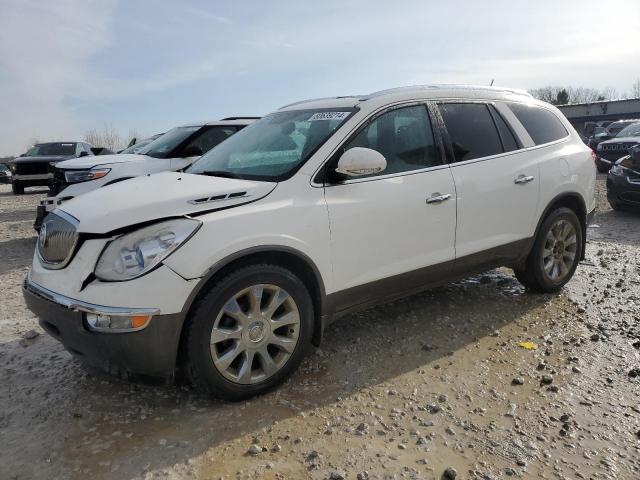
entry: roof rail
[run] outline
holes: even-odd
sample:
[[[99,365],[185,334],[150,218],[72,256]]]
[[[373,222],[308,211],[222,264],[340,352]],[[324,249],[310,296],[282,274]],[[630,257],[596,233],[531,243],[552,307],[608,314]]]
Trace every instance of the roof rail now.
[[[452,84],[429,84],[423,85],[405,86],[382,90],[375,92],[361,98],[361,100],[365,100],[384,95],[396,93],[400,93],[404,91],[408,92],[417,90],[442,89],[448,89],[473,90],[501,92],[506,92],[531,97],[533,96],[524,90],[510,88],[476,85]]]
[[[261,118],[262,117],[252,116],[235,116],[233,117],[226,117],[221,119],[221,121],[241,120],[256,120]]]

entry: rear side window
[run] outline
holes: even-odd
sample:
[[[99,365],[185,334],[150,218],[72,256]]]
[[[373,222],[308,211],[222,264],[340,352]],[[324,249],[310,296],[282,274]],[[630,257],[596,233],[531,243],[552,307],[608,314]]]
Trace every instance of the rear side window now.
[[[548,143],[564,138],[568,136],[568,132],[562,123],[555,114],[550,111],[540,107],[522,104],[510,103],[509,107],[527,131],[536,145]]]
[[[503,153],[502,143],[494,122],[487,105],[480,103],[448,103],[438,105],[452,144],[456,162],[464,161]]]

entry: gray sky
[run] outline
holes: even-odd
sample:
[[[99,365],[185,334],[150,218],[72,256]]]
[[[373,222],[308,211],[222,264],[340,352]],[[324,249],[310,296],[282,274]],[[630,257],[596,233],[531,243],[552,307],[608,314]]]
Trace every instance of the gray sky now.
[[[640,76],[640,0],[524,1],[312,1],[238,2],[220,1],[0,0],[0,109],[0,155],[23,153],[31,140],[74,139],[82,137],[86,130],[111,125],[124,135],[131,130],[148,135],[187,122],[238,114],[263,115],[286,103],[310,97],[363,93],[402,85],[432,83],[487,83],[528,89],[549,85],[568,85],[598,88],[613,87],[623,94]]]

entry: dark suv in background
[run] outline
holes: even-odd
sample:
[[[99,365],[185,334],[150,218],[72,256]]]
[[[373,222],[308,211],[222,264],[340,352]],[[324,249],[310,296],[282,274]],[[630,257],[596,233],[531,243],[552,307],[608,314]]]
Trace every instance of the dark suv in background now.
[[[615,137],[609,140],[602,141],[598,144],[596,152],[596,163],[598,170],[602,173],[607,172],[616,161],[630,154],[629,149],[634,146],[640,144],[640,120],[635,120],[634,123],[629,124],[619,131]]]
[[[92,150],[93,146],[84,142],[48,142],[34,145],[27,152],[12,160],[8,164],[12,174],[12,190],[14,194],[20,194],[24,193],[24,188],[32,186],[48,186],[49,182],[52,177],[50,165],[60,161],[78,157],[89,156],[95,155]]]

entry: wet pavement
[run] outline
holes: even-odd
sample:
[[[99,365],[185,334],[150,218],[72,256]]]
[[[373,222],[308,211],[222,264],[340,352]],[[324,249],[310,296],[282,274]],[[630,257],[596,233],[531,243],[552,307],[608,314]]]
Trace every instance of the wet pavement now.
[[[560,295],[527,294],[508,269],[500,269],[338,320],[327,330],[323,346],[307,358],[298,372],[278,390],[247,402],[230,403],[208,400],[184,386],[158,386],[129,383],[86,369],[37,326],[37,322],[25,308],[19,287],[30,263],[36,239],[31,226],[39,193],[13,197],[5,185],[0,190],[0,478],[17,479],[257,478],[278,479],[418,479],[463,478],[640,479],[640,214],[612,212],[603,196],[604,177],[599,177],[599,211],[590,230],[587,257]]]

